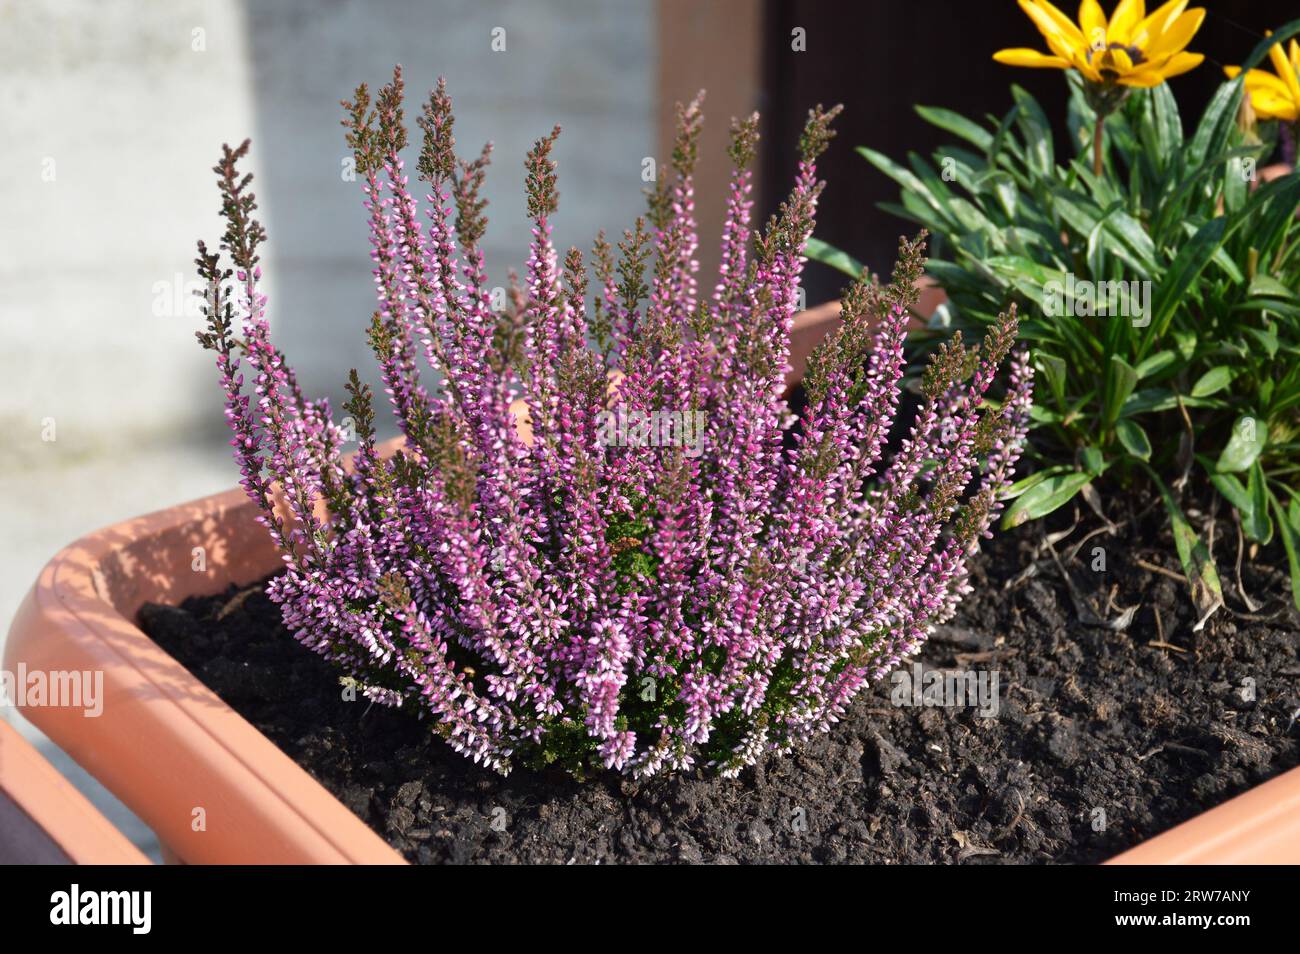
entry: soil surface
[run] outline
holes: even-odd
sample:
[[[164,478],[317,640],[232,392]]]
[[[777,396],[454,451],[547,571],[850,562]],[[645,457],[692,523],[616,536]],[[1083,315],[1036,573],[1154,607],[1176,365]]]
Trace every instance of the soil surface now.
[[[934,706],[888,679],[864,694],[834,731],[786,757],[769,759],[732,781],[700,773],[638,784],[613,776],[578,784],[565,776],[517,770],[505,780],[454,753],[415,719],[377,706],[343,701],[335,672],[290,637],[260,585],[171,607],[147,605],[140,621],[149,634],[412,862],[999,863],[1101,861],[1300,763],[1300,617],[1291,603],[1281,554],[1267,551],[1240,567],[1241,586],[1258,608],[1249,611],[1236,582],[1236,530],[1220,513],[1214,549],[1228,601],[1200,630],[1187,586],[1179,577],[1161,507],[1114,505],[1106,516],[1120,524],[1112,534],[1096,516],[1064,515],[997,536],[971,567],[974,589],[951,624],[939,629],[917,658],[924,670],[962,670],[997,679],[996,716],[967,696]],[[1208,519],[1191,511],[1199,529]]]

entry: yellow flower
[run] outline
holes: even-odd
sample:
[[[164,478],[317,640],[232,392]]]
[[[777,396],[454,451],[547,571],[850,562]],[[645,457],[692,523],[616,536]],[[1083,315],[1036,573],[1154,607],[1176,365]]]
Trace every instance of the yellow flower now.
[[[1169,78],[1191,70],[1202,62],[1204,55],[1184,51],[1206,16],[1203,8],[1186,9],[1188,0],[1171,0],[1146,16],[1144,0],[1121,0],[1108,22],[1098,0],[1082,0],[1077,25],[1047,0],[1018,0],[1020,7],[1031,18],[1045,39],[1051,55],[1027,48],[1004,49],[993,55],[995,60],[1006,65],[1077,70],[1088,82],[1101,86],[1156,87]]]
[[[1279,42],[1270,47],[1269,52],[1276,76],[1260,69],[1248,69],[1244,82],[1253,110],[1259,118],[1280,120],[1288,122],[1300,122],[1300,44],[1293,38],[1288,47],[1289,58]],[[1231,80],[1241,72],[1240,66],[1227,66],[1224,71]]]

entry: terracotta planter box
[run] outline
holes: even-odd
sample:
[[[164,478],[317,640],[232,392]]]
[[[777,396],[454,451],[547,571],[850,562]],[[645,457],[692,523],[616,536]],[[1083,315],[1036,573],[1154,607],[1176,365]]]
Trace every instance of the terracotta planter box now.
[[[87,720],[78,709],[32,708],[24,713],[138,814],[157,834],[171,856],[188,863],[404,863],[402,858],[338,800],[147,637],[133,622],[145,601],[177,604],[188,596],[218,593],[233,584],[247,584],[273,572],[282,563],[243,491],[237,489],[108,527],[70,545],[47,564],[13,621],[3,662],[6,669],[103,670],[104,703],[101,717]],[[1115,858],[1113,863],[1300,863],[1300,769],[1293,770]],[[838,306],[832,304],[801,314],[794,335],[796,382],[812,346],[838,322]]]
[[[29,743],[6,721],[0,719],[0,864],[148,864],[148,859],[137,849]]]

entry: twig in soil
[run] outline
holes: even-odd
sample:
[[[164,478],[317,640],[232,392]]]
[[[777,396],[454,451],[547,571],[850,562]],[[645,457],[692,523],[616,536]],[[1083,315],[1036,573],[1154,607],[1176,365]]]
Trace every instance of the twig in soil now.
[[[1100,496],[1093,484],[1089,483],[1084,485],[1080,492],[1082,497],[1098,518],[1102,520],[1104,525],[1103,529],[1108,530],[1112,535],[1118,529],[1117,525],[1110,520],[1103,510]]]
[[[1012,656],[1018,655],[1019,649],[1014,647],[1010,648],[968,653],[955,653],[953,657],[957,665],[967,665],[971,663],[980,663],[989,662]]]
[[[1144,754],[1136,757],[1137,761],[1142,762],[1159,753],[1167,751],[1173,754],[1191,755],[1209,759],[1209,753],[1204,750],[1172,742],[1168,742],[1157,746]]]
[[[1182,583],[1186,582],[1185,577],[1181,574],[1167,569],[1139,558],[1135,560],[1136,565],[1150,572],[1160,574]]]
[[[1023,818],[1024,814],[1024,802],[1023,798],[1018,790],[1013,790],[1018,802],[1018,808],[1015,816],[993,840],[995,842],[999,842],[1008,838]]]
[[[1066,529],[1054,532],[1044,535],[1039,545],[1039,552],[1045,546],[1050,549],[1056,543],[1062,541],[1071,535],[1078,526],[1079,521],[1076,509],[1075,516],[1075,521]]]
[[[935,628],[928,638],[928,642],[953,645],[969,649],[978,649],[980,642],[979,638],[968,630],[959,627],[948,625],[940,625]]]
[[[1153,605],[1153,609],[1156,623],[1158,638],[1159,642],[1165,642],[1165,638],[1162,619],[1158,605]]]
[[[1066,555],[1066,562],[1072,562],[1076,557],[1078,553],[1087,542],[1094,537],[1100,534],[1105,533],[1113,535],[1120,529],[1124,527],[1124,522],[1096,528],[1080,539]]]
[[[1241,575],[1241,570],[1244,548],[1244,536],[1241,524],[1240,516],[1234,508],[1233,512],[1237,535],[1237,552],[1235,568],[1235,576],[1238,593],[1249,612],[1254,613],[1261,609],[1263,604],[1257,604],[1245,590]]]
[[[1031,562],[1021,571],[1004,583],[1003,588],[1004,592],[1010,590],[1037,575],[1040,565],[1036,562]]]
[[[1070,574],[1051,543],[1045,540],[1046,545],[1066,586],[1080,622],[1086,625],[1102,627],[1115,632],[1123,632],[1127,630],[1140,604],[1123,609],[1119,616],[1113,619],[1108,619],[1101,615],[1091,600],[1080,593]]]
[[[1181,495],[1183,490],[1187,483],[1194,458],[1194,443],[1195,431],[1184,403],[1180,395],[1176,395],[1177,405],[1184,424],[1185,430],[1180,436],[1179,447],[1175,463],[1181,467],[1182,472],[1172,483],[1172,487]]]
[[[249,597],[262,589],[262,585],[258,584],[247,588],[238,592],[233,596],[226,603],[221,606],[216,615],[216,620],[222,620],[242,607]]]
[[[1188,650],[1160,639],[1147,642],[1147,647],[1170,650],[1185,654]]]
[[[995,849],[973,845],[962,850],[957,856],[956,861],[961,862],[971,857],[982,856],[1000,856],[1001,852]]]

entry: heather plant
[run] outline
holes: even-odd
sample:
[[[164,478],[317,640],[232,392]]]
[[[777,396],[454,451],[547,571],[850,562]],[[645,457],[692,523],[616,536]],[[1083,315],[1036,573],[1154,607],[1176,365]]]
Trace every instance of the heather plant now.
[[[422,109],[418,172],[427,200],[423,217],[406,175],[401,69],[373,100],[364,84],[345,105],[347,137],[363,184],[378,301],[369,336],[402,437],[390,457],[377,445],[371,391],[352,371],[346,408],[360,447],[345,463],[346,433],[326,401],[308,401],[270,337],[258,258],[264,238],[248,176],[237,168],[250,147],[226,148],[216,169],[227,230],[216,253],[199,243],[198,267],[209,288],[202,344],[215,352],[243,485],[284,556],[285,570],[268,587],[294,637],[338,666],[345,683],[369,700],[422,713],[454,749],[504,774],[515,764],[560,766],[578,775],[603,767],[642,777],[704,764],[728,774],[830,727],[862,687],[913,652],[967,591],[966,561],[995,516],[1019,455],[1031,400],[1031,374],[1025,354],[1014,355],[1001,401],[988,394],[1017,334],[1014,310],[997,320],[980,348],[950,341],[928,365],[919,417],[887,467],[881,461],[902,375],[906,316],[923,263],[923,241],[904,242],[891,284],[862,273],[843,296],[843,323],[809,358],[806,407],[796,425],[782,396],[804,252],[823,185],[815,174],[836,110],[809,112],[793,191],[762,230],[752,225],[751,172],[758,116],[734,123],[730,153],[734,160],[717,285],[704,291],[696,275],[692,175],[702,115],[699,100],[680,108],[672,171],[618,247],[596,240],[591,288],[583,255],[574,248],[561,259],[550,238],[558,197],[553,132],[536,142],[525,162],[531,241],[524,276],[503,312],[494,310],[482,250],[487,149],[469,162],[455,156],[451,104],[441,80]],[[609,439],[608,414],[615,405],[626,415],[703,422],[698,454],[678,440]]]
[[[1082,4],[1078,26],[1044,0],[1021,3],[1044,34],[1052,55],[1009,49],[995,54],[1002,63],[1067,70],[1072,156],[1057,154],[1047,114],[1029,93],[1012,85],[1013,109],[982,124],[943,109],[916,107],[920,116],[962,141],[903,163],[865,147],[860,154],[900,185],[900,201],[887,209],[930,230],[937,248],[927,268],[949,293],[946,316],[954,327],[984,328],[1011,302],[1021,305],[1024,336],[1045,386],[1034,410],[1031,451],[1041,466],[1014,489],[1004,524],[1040,518],[1081,495],[1092,503],[1144,486],[1154,489],[1164,503],[1179,559],[1203,615],[1223,606],[1223,589],[1206,534],[1196,532],[1186,511],[1188,478],[1199,471],[1235,513],[1245,539],[1261,546],[1279,539],[1288,557],[1293,597],[1300,604],[1300,175],[1293,170],[1268,182],[1259,174],[1300,103],[1300,48],[1286,56],[1283,43],[1300,30],[1295,20],[1259,44],[1241,68],[1234,67],[1187,134],[1167,78],[1200,64],[1201,55],[1185,52],[1206,11],[1168,2],[1146,17],[1142,4],[1124,0],[1108,22],[1096,2]],[[851,258],[813,241],[809,255],[854,272]],[[1255,69],[1267,56],[1277,73]]]

